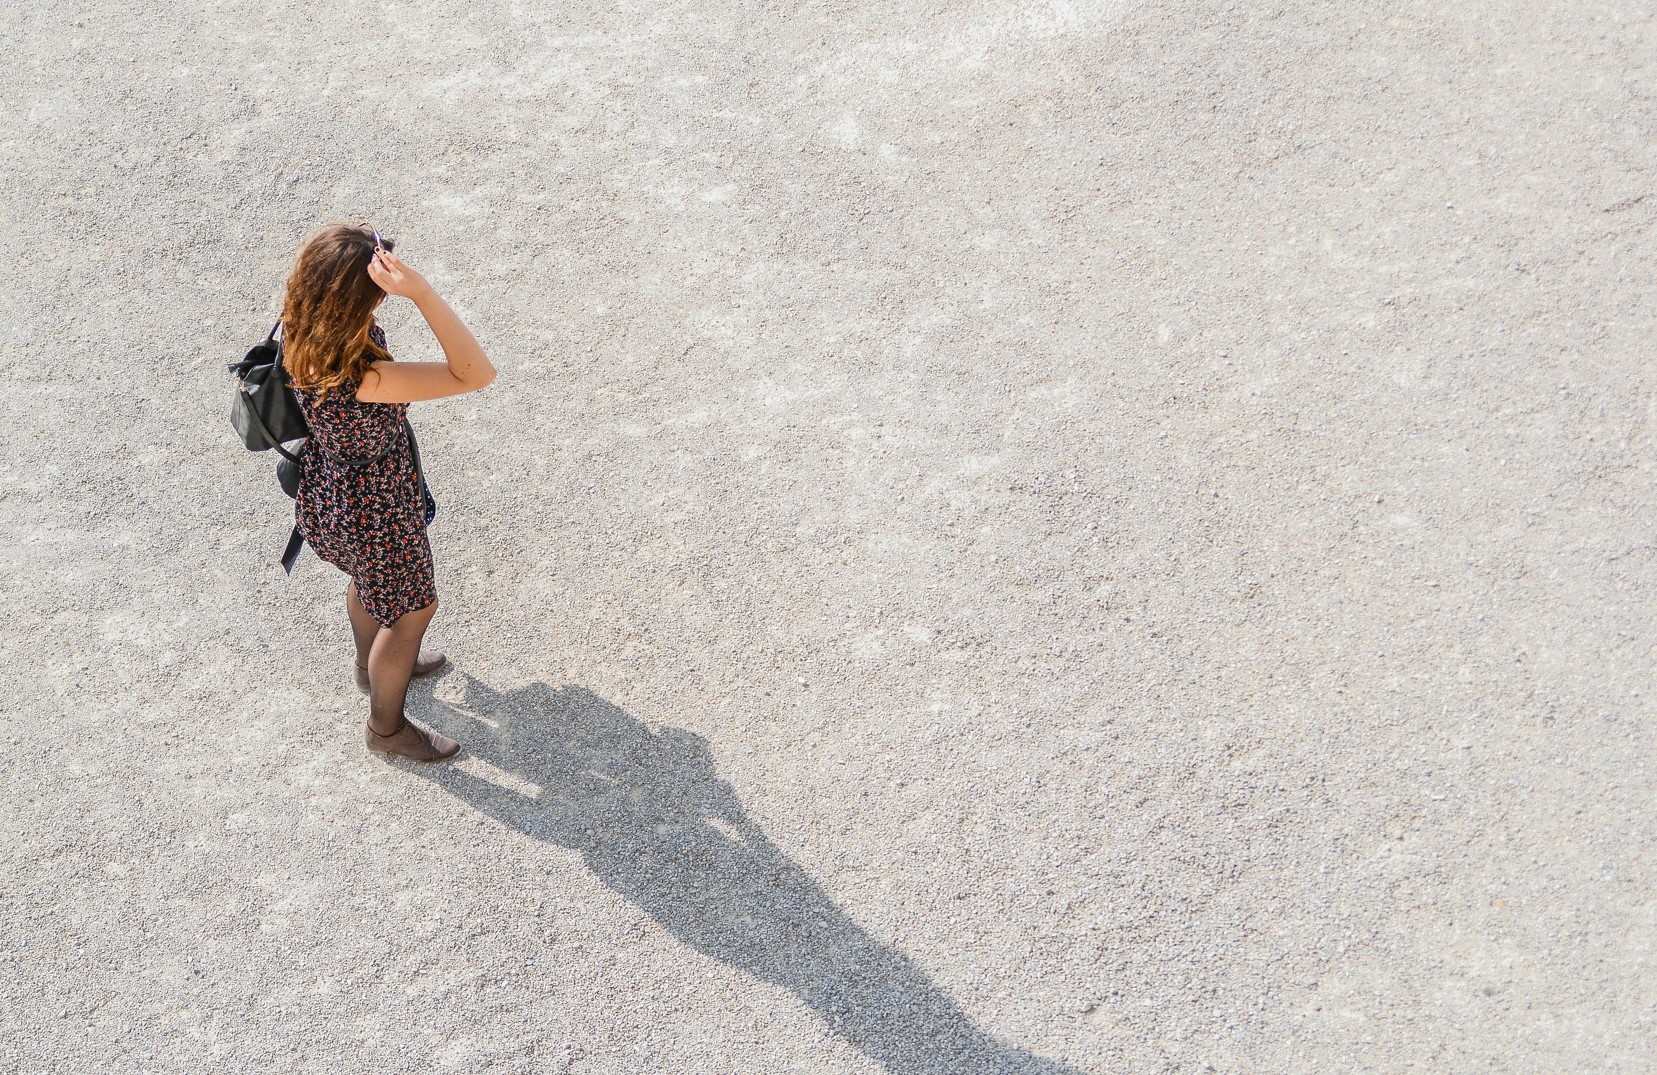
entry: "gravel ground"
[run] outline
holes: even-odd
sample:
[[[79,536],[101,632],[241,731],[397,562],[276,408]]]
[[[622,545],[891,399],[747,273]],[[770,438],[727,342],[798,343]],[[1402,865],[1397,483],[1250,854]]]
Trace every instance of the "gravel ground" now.
[[[0,14],[0,377],[0,660],[9,671],[0,759],[0,1072],[650,1072],[654,1073],[1649,1072],[1656,1025],[1652,633],[1657,38],[1650,3],[943,3],[365,4],[12,0]],[[426,770],[365,755],[338,573],[307,553],[290,580],[275,566],[291,506],[228,428],[229,363],[265,332],[300,237],[326,219],[374,220],[471,320],[503,373],[486,393],[414,408],[441,513],[434,527],[449,673],[414,693],[415,715],[466,743],[464,761]],[[411,307],[388,305],[387,330],[403,358],[437,355]]]

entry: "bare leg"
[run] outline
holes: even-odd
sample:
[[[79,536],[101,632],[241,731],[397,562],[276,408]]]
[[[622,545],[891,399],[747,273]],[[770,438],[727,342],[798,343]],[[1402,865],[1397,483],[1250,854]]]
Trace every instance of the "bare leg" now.
[[[425,607],[402,615],[390,627],[379,630],[372,641],[368,659],[370,687],[370,728],[381,737],[393,735],[402,726],[406,691],[419,655],[421,640],[437,608],[437,601]]]

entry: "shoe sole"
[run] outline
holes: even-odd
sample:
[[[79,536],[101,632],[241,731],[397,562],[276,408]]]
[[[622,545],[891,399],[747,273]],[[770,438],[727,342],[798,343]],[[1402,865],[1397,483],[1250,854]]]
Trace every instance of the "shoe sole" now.
[[[433,765],[451,761],[462,753],[464,749],[458,749],[450,754],[435,758],[417,758],[391,751],[379,750],[368,746],[367,751],[371,754],[389,758],[400,758],[413,763]]]

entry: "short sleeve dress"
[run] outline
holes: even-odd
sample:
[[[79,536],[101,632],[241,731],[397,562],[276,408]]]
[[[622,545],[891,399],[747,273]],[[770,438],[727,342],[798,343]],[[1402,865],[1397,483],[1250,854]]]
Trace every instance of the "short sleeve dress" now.
[[[316,554],[353,578],[360,603],[379,624],[388,628],[405,613],[423,608],[436,600],[434,565],[426,530],[425,503],[405,423],[408,405],[359,402],[355,397],[358,385],[350,381],[319,400],[315,392],[301,388],[296,394],[311,431],[296,499],[296,525]],[[354,467],[344,461],[371,458],[390,447],[390,451],[373,463]],[[386,346],[383,331],[376,325],[370,333],[381,347]]]

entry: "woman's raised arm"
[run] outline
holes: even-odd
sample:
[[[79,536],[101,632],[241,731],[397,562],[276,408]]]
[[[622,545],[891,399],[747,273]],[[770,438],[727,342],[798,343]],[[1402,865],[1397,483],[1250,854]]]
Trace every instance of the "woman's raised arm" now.
[[[387,294],[408,297],[416,304],[443,350],[447,361],[440,363],[377,362],[372,365],[355,395],[362,402],[401,403],[424,401],[476,391],[495,381],[496,370],[464,322],[420,275],[389,251],[379,250],[369,264],[368,273]]]

